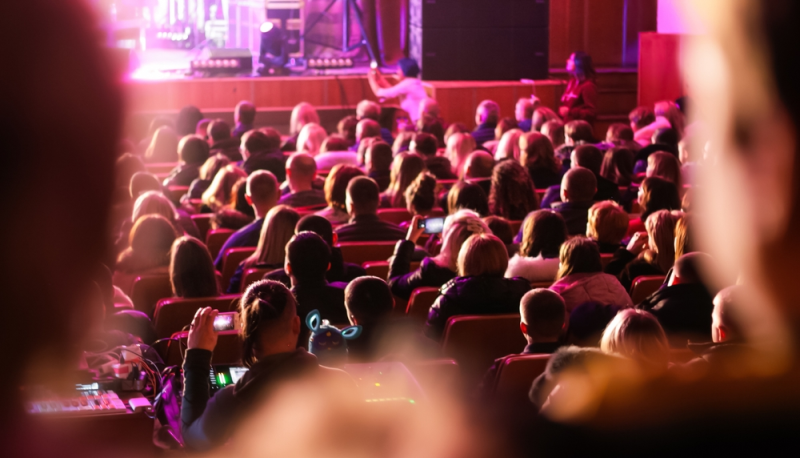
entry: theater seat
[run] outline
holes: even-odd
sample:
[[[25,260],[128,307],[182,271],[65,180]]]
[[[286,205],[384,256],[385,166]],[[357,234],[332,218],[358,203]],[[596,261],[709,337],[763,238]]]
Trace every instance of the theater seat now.
[[[190,299],[182,298],[175,298],[163,299],[159,301],[156,307],[153,319],[157,339],[169,337],[176,332],[182,331],[184,327],[190,325],[198,308],[210,307],[223,312],[237,310],[239,295],[225,295],[223,296],[204,298],[194,298]]]
[[[601,253],[601,263],[603,268],[605,269],[605,268],[612,260],[615,254],[611,253]]]
[[[242,353],[242,343],[237,331],[222,331],[218,333],[218,340],[212,356],[212,364],[217,365],[241,365]],[[178,365],[182,365],[187,345],[188,332],[178,332],[171,335],[172,340],[169,342],[164,359],[167,365],[171,366]]]
[[[254,253],[256,249],[255,247],[241,247],[237,248],[227,249],[223,256],[223,261],[221,274],[222,274],[221,286],[223,291],[227,290],[231,278],[235,272],[239,264]]]
[[[511,228],[512,234],[516,235],[519,231],[523,221],[509,221],[510,226]]]
[[[205,239],[206,245],[211,255],[212,259],[216,259],[222,247],[228,239],[235,231],[228,229],[213,229],[208,231]]]
[[[377,210],[377,214],[380,220],[390,222],[398,225],[403,222],[407,222],[412,219],[412,215],[407,209],[403,208],[382,208]]]
[[[262,279],[266,273],[270,272],[275,269],[263,268],[250,268],[245,271],[242,278],[240,290],[242,293],[246,290],[248,286]]]
[[[174,204],[178,206],[182,196],[189,192],[189,186],[170,186],[165,190],[165,194],[170,200]]]
[[[497,400],[510,403],[520,404],[528,402],[528,394],[534,379],[544,372],[548,361],[551,355],[547,354],[536,354],[532,355],[512,355],[506,356],[498,366],[498,371],[494,387],[492,391],[492,397]]]
[[[206,241],[207,235],[211,228],[210,222],[214,215],[213,213],[205,213],[199,214],[191,215],[191,218],[197,227],[199,232],[201,241]]]
[[[390,268],[390,265],[388,261],[370,261],[362,264],[362,266],[366,271],[367,275],[381,278],[388,281],[388,276]],[[414,271],[419,267],[420,263],[418,262],[411,262],[410,265],[410,271]]]
[[[640,276],[635,278],[632,283],[631,290],[631,297],[633,304],[637,305],[660,288],[664,282],[666,276],[660,275],[656,275],[652,276]]]
[[[394,254],[394,248],[397,241],[388,241],[384,242],[341,242],[336,245],[341,250],[344,261],[361,265],[366,262],[371,261],[385,261]]]
[[[422,287],[414,290],[410,296],[406,310],[406,315],[416,321],[425,322],[427,319],[429,310],[439,295],[440,288],[434,287]]]
[[[134,304],[134,308],[147,314],[152,317],[157,303],[160,299],[171,298],[173,294],[170,278],[168,272],[163,274],[141,275],[137,276],[133,283],[131,291],[131,299]]]
[[[451,317],[447,323],[442,341],[442,355],[457,360],[467,386],[476,386],[494,360],[510,354],[517,354],[525,348],[527,341],[522,335],[519,326],[520,316],[516,314],[504,314],[502,315],[464,315]]]

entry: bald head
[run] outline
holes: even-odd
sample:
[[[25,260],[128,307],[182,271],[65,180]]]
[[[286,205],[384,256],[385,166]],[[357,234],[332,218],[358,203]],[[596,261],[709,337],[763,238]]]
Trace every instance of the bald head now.
[[[380,126],[377,121],[370,119],[363,119],[359,121],[356,127],[356,140],[359,142],[366,138],[379,137],[381,132]]]
[[[494,165],[494,158],[488,152],[479,150],[470,154],[467,158],[464,169],[464,178],[491,178]]]
[[[566,318],[566,307],[564,299],[557,293],[551,290],[542,288],[532,290],[525,294],[521,300],[520,307],[521,330],[531,342],[556,342],[563,331]]]
[[[381,108],[379,104],[373,101],[367,100],[363,100],[359,102],[356,108],[356,116],[358,120],[366,119],[370,119],[376,121],[378,121],[381,112]]]
[[[280,194],[278,181],[271,172],[264,170],[254,171],[247,179],[246,186],[246,194],[255,210],[258,217],[263,217],[277,202]]]
[[[562,180],[561,187],[561,193],[562,201],[567,202],[588,202],[592,201],[597,189],[597,180],[594,173],[587,168],[579,167],[575,167],[566,172]]]
[[[674,277],[673,284],[702,284],[700,272],[703,266],[710,263],[711,257],[705,253],[693,252],[684,255],[677,259],[674,266]]]
[[[726,288],[720,291],[713,300],[714,308],[712,314],[712,340],[715,342],[721,342],[738,339],[743,337],[740,331],[740,326],[736,323],[735,316],[737,303],[741,301],[742,291],[742,287],[737,285]]]
[[[499,105],[495,102],[491,100],[484,100],[478,105],[476,112],[476,122],[479,124],[496,124],[499,120]]]
[[[315,176],[317,168],[316,163],[313,157],[306,153],[295,153],[290,156],[286,163],[287,175],[296,179],[307,179],[309,182],[313,180]]]

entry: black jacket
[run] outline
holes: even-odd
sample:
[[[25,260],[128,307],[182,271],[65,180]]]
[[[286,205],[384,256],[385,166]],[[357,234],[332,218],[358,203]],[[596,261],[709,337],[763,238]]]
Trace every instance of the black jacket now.
[[[425,157],[425,165],[429,172],[435,176],[437,180],[441,180],[456,179],[457,177],[452,171],[452,167],[451,162],[447,158],[440,156],[432,156],[428,157]]]
[[[483,123],[476,127],[472,134],[477,146],[482,146],[485,142],[494,140],[496,139],[495,135],[496,123]]]
[[[168,176],[164,179],[163,184],[164,187],[175,186],[190,186],[194,180],[198,179],[199,175],[199,166],[194,164],[180,164],[172,170]]]
[[[427,257],[422,260],[420,267],[413,272],[409,272],[411,260],[415,250],[414,243],[407,240],[401,240],[396,244],[394,255],[391,260],[388,283],[394,295],[407,300],[416,287],[440,287],[452,279],[456,277],[456,273],[447,268],[439,266],[432,259]]]
[[[532,180],[536,189],[546,189],[552,186],[559,186],[562,178],[560,173],[544,167],[533,167],[529,166],[527,169],[528,173]]]
[[[241,154],[239,149],[240,145],[240,141],[236,138],[232,138],[220,141],[211,146],[210,152],[210,156],[217,154],[222,154],[229,158],[233,162],[237,162],[242,160]]]
[[[620,203],[621,199],[619,188],[617,184],[601,176],[596,175],[597,183],[597,191],[593,198],[595,202],[610,200]],[[547,190],[541,201],[541,208],[555,208],[556,203],[561,202],[560,191],[560,183],[547,188]]]
[[[258,170],[266,170],[271,172],[276,178],[279,183],[284,182],[286,177],[285,168],[286,158],[281,151],[277,150],[273,152],[267,152],[250,155],[242,164],[243,170],[249,175]]]
[[[342,256],[341,249],[336,247],[331,247],[331,253],[330,268],[326,274],[326,278],[329,283],[338,282],[348,283],[358,277],[366,275],[366,271],[362,266],[352,263],[345,263]],[[279,268],[264,275],[264,279],[279,281],[291,289],[291,282],[289,277],[283,268]]]
[[[353,217],[348,224],[338,227],[335,231],[340,242],[361,241],[394,241],[404,238],[406,234],[400,227],[393,223],[380,220],[378,216],[374,214],[372,215],[361,215]]]
[[[307,347],[310,332],[306,324],[306,317],[313,310],[318,310],[322,318],[335,325],[341,325],[349,322],[348,315],[344,303],[344,290],[346,285],[342,283],[331,283],[324,280],[318,282],[300,282],[291,288],[297,302],[297,314],[301,320],[302,329],[298,341],[298,347]]]
[[[373,179],[378,185],[380,192],[385,192],[391,182],[390,171],[386,171],[374,171],[369,173],[369,177]]]
[[[604,269],[605,273],[616,276],[624,288],[629,292],[633,282],[638,276],[663,275],[667,274],[662,271],[658,265],[649,263],[641,256],[637,256],[624,248],[620,248],[609,263]]]
[[[588,211],[594,202],[565,202],[554,205],[553,209],[564,217],[569,235],[578,235],[585,236],[587,228],[588,216]]]
[[[520,301],[523,295],[531,289],[530,283],[526,280],[521,278],[507,278],[484,275],[479,276],[457,277],[445,284],[439,296],[429,311],[428,318],[425,328],[425,334],[429,337],[438,340],[442,337],[448,320],[452,317],[458,315],[482,315],[518,313]]]
[[[713,305],[713,298],[705,286],[701,284],[679,284],[665,287],[655,292],[636,307],[650,312],[657,318],[664,330],[673,348],[684,348],[689,340],[697,342],[706,342],[711,340],[711,332]]]

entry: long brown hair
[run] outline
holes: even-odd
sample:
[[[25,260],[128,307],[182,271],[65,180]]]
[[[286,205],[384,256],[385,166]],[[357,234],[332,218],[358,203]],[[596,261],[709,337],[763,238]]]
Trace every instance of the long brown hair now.
[[[188,298],[217,296],[219,292],[217,285],[216,274],[212,258],[205,244],[192,237],[185,236],[176,239],[172,246],[169,272],[174,296]]]
[[[634,158],[634,154],[632,150],[622,147],[618,147],[608,150],[604,155],[600,175],[605,178],[615,183],[619,186],[630,186],[633,180]]]
[[[551,170],[553,173],[558,173],[561,167],[560,161],[555,156],[553,145],[549,138],[538,132],[531,132],[524,135],[520,138],[520,146],[521,150],[520,157],[520,164],[525,167]]]
[[[257,362],[256,353],[260,344],[261,334],[267,332],[275,330],[276,326],[290,326],[289,322],[296,314],[296,301],[289,289],[280,282],[268,280],[263,280],[252,284],[248,287],[239,302],[239,310],[241,325],[239,335],[242,341],[242,363],[247,367],[251,367]]]
[[[406,189],[421,172],[425,170],[425,161],[421,155],[414,153],[405,152],[397,155],[394,160],[390,174],[390,184],[385,193],[389,198],[391,207],[396,208],[405,208],[406,204],[404,194]]]
[[[580,273],[593,273],[602,272],[603,268],[599,251],[597,244],[589,238],[581,237],[575,237],[562,244],[560,251],[559,259],[560,263],[556,279],[559,280],[570,275]]]
[[[346,189],[351,179],[360,176],[365,174],[358,167],[341,164],[335,164],[325,180],[324,187],[325,200],[330,207],[346,212],[346,207],[345,203],[346,197]]]
[[[566,241],[568,234],[567,227],[564,218],[559,214],[550,210],[537,210],[528,215],[524,221],[523,226],[523,236],[522,241],[519,247],[519,255],[525,257],[535,257],[540,255],[544,258],[557,258],[562,244]]]
[[[172,244],[177,235],[172,223],[163,216],[155,214],[141,216],[134,224],[130,233],[130,246],[120,254],[117,264],[117,269],[126,272],[136,272],[169,265],[170,260],[169,255]]]
[[[494,168],[492,175],[490,197],[490,212],[495,215],[500,216],[512,221],[522,220],[527,214],[539,208],[539,202],[531,179],[526,169],[516,162],[512,161],[503,161]]]

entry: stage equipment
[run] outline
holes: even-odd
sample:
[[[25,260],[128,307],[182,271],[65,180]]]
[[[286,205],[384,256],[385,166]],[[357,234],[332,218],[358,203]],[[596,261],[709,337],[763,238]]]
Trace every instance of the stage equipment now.
[[[363,15],[361,9],[358,5],[357,0],[331,0],[321,14],[304,29],[303,38],[308,35],[334,5],[338,1],[343,2],[342,9],[342,42],[341,51],[345,53],[352,51],[360,47],[364,47],[370,59],[371,65],[378,66],[376,55],[368,39],[362,19]],[[351,11],[355,16],[355,20],[358,26],[360,33],[360,40],[354,44],[350,45],[350,31]]]
[[[192,73],[198,73],[202,76],[212,77],[221,76],[248,75],[252,73],[253,67],[253,59],[250,50],[246,49],[219,49],[205,48],[199,57],[191,62],[191,67]]]

